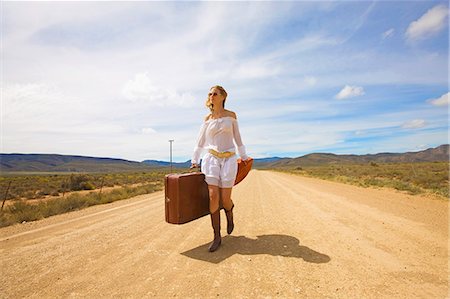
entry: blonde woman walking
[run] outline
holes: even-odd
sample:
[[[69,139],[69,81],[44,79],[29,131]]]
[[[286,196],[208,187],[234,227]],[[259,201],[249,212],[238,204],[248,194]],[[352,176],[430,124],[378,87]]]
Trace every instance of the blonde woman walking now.
[[[210,199],[209,206],[211,217],[211,221],[214,232],[214,238],[209,247],[209,251],[213,252],[221,245],[220,222],[220,207],[219,202],[221,198],[227,219],[227,233],[230,235],[234,228],[233,215],[233,211],[234,205],[231,199],[231,194],[237,173],[238,168],[235,143],[236,144],[238,153],[244,163],[246,163],[248,157],[241,139],[236,114],[233,112],[225,109],[225,102],[227,97],[227,93],[223,87],[216,85],[210,89],[206,103],[211,113],[207,115],[200,129],[196,146],[191,161],[191,168],[198,167],[199,160],[203,150],[207,150],[202,159],[201,170],[205,175],[205,180],[208,185]]]

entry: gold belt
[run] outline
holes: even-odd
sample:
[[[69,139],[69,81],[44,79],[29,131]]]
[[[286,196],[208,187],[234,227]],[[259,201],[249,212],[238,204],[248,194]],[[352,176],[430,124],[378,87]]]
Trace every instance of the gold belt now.
[[[210,153],[215,156],[219,158],[228,158],[233,156],[236,154],[233,152],[219,152],[212,149],[209,149],[209,153]]]

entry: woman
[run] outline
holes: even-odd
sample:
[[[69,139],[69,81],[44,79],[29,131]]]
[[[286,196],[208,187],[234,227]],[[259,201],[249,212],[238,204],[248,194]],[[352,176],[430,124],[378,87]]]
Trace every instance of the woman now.
[[[214,239],[209,248],[210,253],[218,249],[221,243],[220,226],[220,209],[219,200],[222,199],[222,203],[227,217],[227,233],[230,235],[234,227],[232,210],[234,207],[231,197],[232,188],[237,174],[237,159],[233,139],[236,144],[238,153],[245,164],[248,158],[245,151],[245,147],[242,142],[235,113],[225,109],[225,102],[227,97],[227,93],[223,87],[216,85],[211,88],[205,105],[210,109],[211,113],[206,116],[199,133],[197,145],[194,150],[191,168],[198,167],[199,158],[204,148],[209,151],[202,157],[201,170],[205,175],[205,180],[208,185],[210,199],[209,206],[214,234]]]

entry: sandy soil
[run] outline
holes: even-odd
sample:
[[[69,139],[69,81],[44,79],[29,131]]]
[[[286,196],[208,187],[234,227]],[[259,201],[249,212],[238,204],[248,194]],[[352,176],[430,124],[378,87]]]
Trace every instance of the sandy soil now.
[[[1,257],[0,298],[88,297],[92,298],[107,297],[124,298],[159,297],[208,298],[217,297],[262,298],[272,297],[295,298],[448,298],[448,201],[434,200],[392,191],[371,189],[280,173],[253,170],[245,180],[233,189],[233,199],[235,203],[235,232],[226,236],[226,219],[222,211],[222,246],[213,254],[206,250],[213,236],[209,216],[183,225],[167,224],[164,219],[164,194],[159,192],[36,221],[0,229],[0,251]]]

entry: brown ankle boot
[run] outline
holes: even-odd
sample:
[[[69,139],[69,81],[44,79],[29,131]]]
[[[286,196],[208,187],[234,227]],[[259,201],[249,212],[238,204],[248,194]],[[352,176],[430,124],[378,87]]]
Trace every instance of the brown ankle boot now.
[[[214,239],[209,248],[209,251],[212,252],[216,251],[221,244],[220,225],[220,209],[217,210],[217,211],[211,214],[211,221],[214,231]]]
[[[230,234],[231,234],[234,228],[233,216],[233,212],[232,211],[234,207],[234,203],[231,208],[228,212],[225,208],[225,212],[227,217],[227,233]]]

